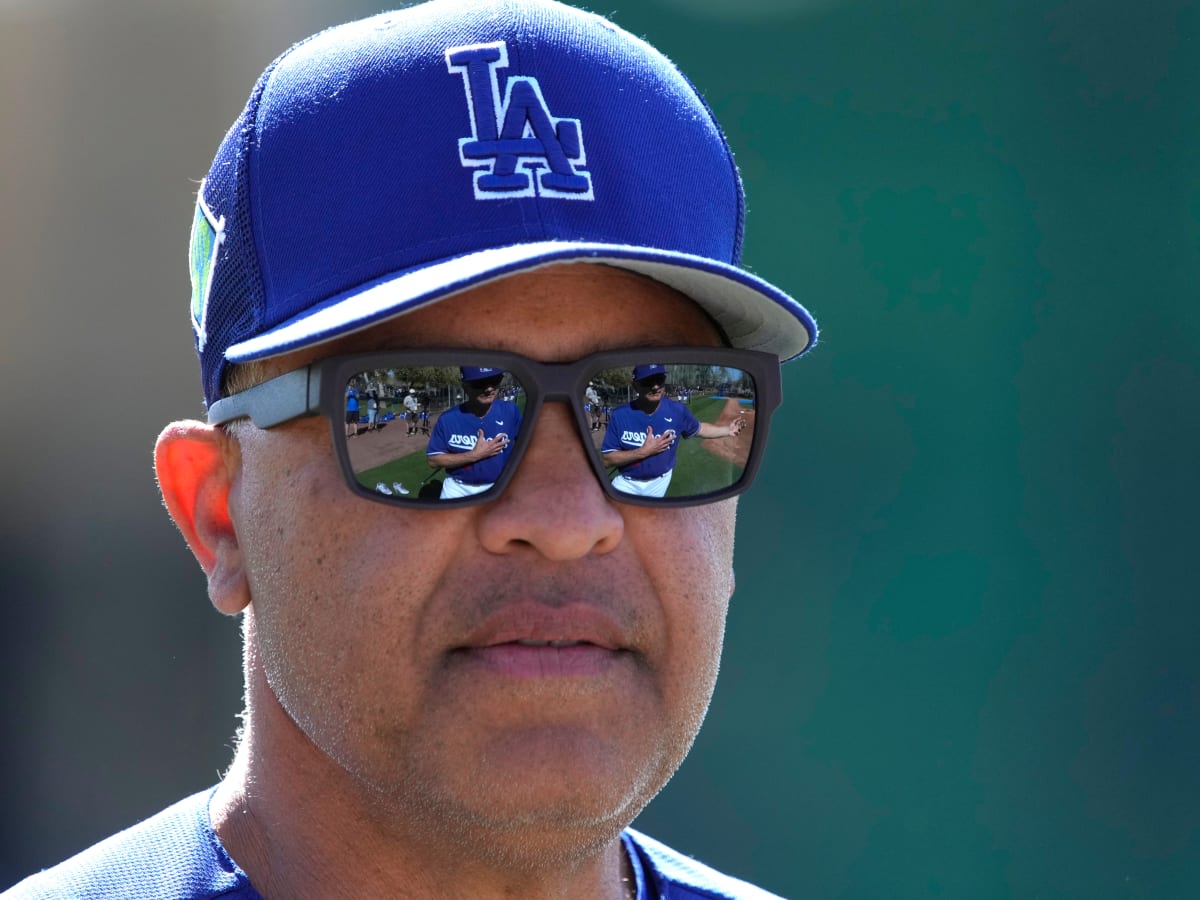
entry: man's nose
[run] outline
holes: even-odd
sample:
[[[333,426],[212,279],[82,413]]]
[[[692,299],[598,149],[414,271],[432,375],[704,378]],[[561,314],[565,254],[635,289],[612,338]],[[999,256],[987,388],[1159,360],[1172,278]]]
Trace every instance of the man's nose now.
[[[547,559],[562,561],[611,552],[623,538],[624,522],[620,509],[606,497],[587,459],[579,431],[566,404],[551,401],[543,406],[531,441],[510,483],[498,499],[481,507],[478,524],[480,542],[489,552],[504,553],[528,546]]]

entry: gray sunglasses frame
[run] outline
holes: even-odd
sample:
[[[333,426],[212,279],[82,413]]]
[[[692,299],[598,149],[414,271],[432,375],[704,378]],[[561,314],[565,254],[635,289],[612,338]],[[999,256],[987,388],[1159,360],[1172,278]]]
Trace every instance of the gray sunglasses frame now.
[[[566,402],[571,410],[590,465],[607,496],[618,503],[659,508],[697,506],[725,499],[744,492],[753,481],[765,449],[771,415],[782,402],[780,359],[773,354],[734,348],[693,346],[689,347],[654,347],[604,351],[567,363],[542,363],[514,353],[482,350],[426,349],[363,353],[328,357],[214,402],[208,409],[207,422],[217,426],[247,417],[258,428],[269,429],[299,418],[321,415],[329,420],[334,448],[347,485],[360,497],[400,508],[449,509],[488,503],[501,495],[521,464],[543,404],[548,401]],[[520,433],[513,439],[512,456],[494,487],[478,495],[453,499],[406,497],[402,500],[379,494],[358,482],[351,464],[344,426],[345,387],[350,377],[357,373],[405,366],[483,366],[505,369],[519,382],[527,397]],[[600,454],[593,446],[582,399],[590,377],[600,370],[640,364],[648,360],[664,365],[704,363],[739,369],[753,376],[755,387],[755,418],[750,453],[740,479],[723,489],[695,496],[654,498],[625,494],[612,487]]]

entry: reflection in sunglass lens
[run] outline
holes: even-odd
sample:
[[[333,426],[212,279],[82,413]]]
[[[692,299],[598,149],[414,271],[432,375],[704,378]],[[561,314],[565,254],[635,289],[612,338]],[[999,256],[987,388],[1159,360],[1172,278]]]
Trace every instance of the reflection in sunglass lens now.
[[[411,499],[457,499],[487,492],[500,476],[512,455],[512,445],[520,430],[526,392],[509,373],[467,381],[456,364],[443,366],[403,367],[354,373],[347,386],[347,451],[355,478],[366,489],[401,502]],[[367,405],[375,402],[374,413]]]
[[[615,491],[641,497],[697,497],[723,490],[739,482],[745,470],[754,438],[755,390],[752,376],[740,370],[697,362],[665,366],[666,373],[635,381],[631,369],[612,368],[597,372],[593,379],[599,398],[600,418],[593,417],[593,434]]]
[[[440,366],[406,367],[400,354],[394,367],[352,373],[345,384],[345,449],[354,478],[367,491],[396,503],[464,498],[487,493],[506,472],[523,425],[528,397],[536,391],[511,370],[461,368],[453,357]],[[664,365],[636,359],[589,373],[575,413],[585,426],[585,445],[615,493],[646,498],[698,498],[726,490],[741,481],[755,440],[756,388],[749,372],[705,362],[703,354],[693,361]]]

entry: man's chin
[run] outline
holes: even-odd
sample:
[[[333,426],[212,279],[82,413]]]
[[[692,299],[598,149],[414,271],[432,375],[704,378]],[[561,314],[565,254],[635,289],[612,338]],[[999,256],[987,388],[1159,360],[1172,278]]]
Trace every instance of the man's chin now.
[[[600,737],[582,728],[541,727],[494,735],[467,769],[446,770],[447,759],[426,757],[416,762],[416,769],[389,793],[396,806],[393,813],[412,822],[415,814],[431,832],[449,828],[460,836],[470,831],[473,841],[481,841],[509,853],[568,854],[596,848],[617,837],[667,781],[680,760],[666,758],[661,747],[631,747]]]
[[[468,845],[493,862],[509,868],[530,870],[551,864],[560,866],[591,857],[617,838],[643,808],[647,800],[628,796],[620,798],[576,795],[571,799],[562,798],[542,803],[537,795],[516,796],[526,788],[515,786],[503,795],[482,792],[461,802],[453,819],[453,843],[458,846]]]
[[[598,735],[587,728],[558,725],[526,728],[501,732],[489,739],[474,778],[475,795],[489,798],[478,805],[483,816],[498,814],[502,820],[569,827],[573,823],[583,827],[621,820],[630,821],[668,779],[676,766],[664,760],[661,746],[634,746],[605,735]]]

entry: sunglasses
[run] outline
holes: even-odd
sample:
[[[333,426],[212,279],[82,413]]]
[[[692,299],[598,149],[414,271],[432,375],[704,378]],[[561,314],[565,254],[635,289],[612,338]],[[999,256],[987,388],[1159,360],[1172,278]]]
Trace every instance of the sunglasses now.
[[[653,348],[605,351],[566,364],[541,363],[516,354],[473,350],[402,350],[330,357],[282,375],[211,404],[207,421],[218,425],[246,417],[265,430],[305,416],[322,415],[329,419],[334,449],[349,488],[358,496],[393,505],[450,508],[488,502],[503,493],[527,449],[544,402],[567,402],[594,474],[610,499],[645,506],[687,506],[712,502],[739,494],[750,485],[765,447],[770,416],[781,402],[780,363],[774,354],[730,348]],[[648,400],[632,378],[635,366],[662,364],[675,395]],[[469,391],[463,370],[467,368],[500,369],[493,392]],[[378,405],[368,413],[368,398],[373,391]]]
[[[503,374],[486,379],[475,380],[464,382],[471,385],[475,390],[484,391],[498,388],[503,384],[504,378]]]

